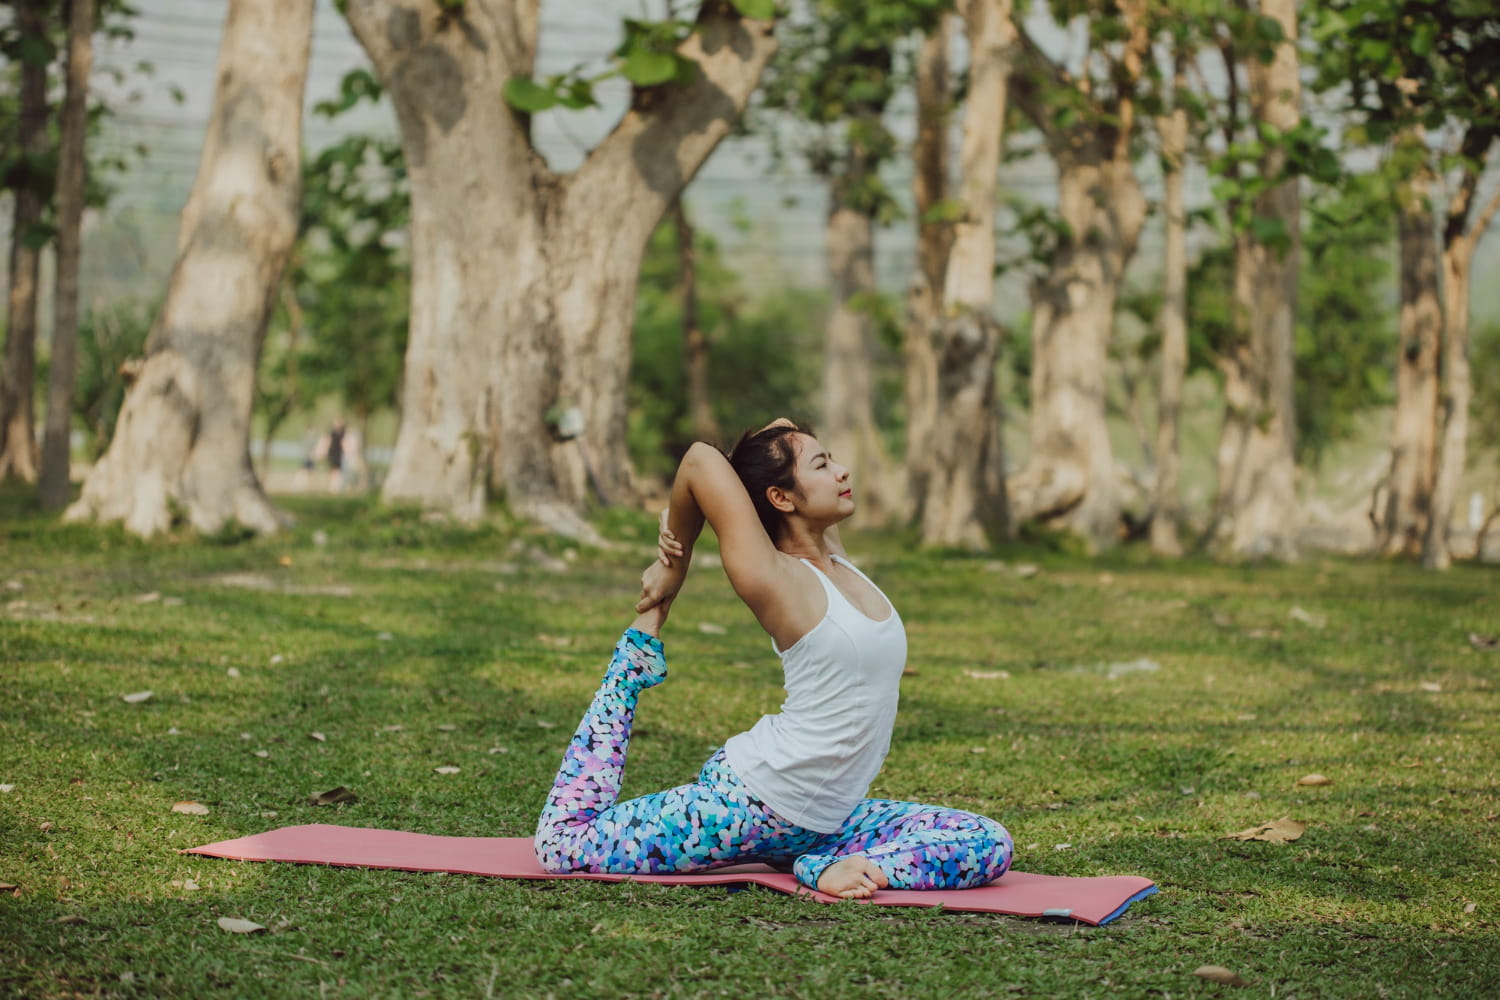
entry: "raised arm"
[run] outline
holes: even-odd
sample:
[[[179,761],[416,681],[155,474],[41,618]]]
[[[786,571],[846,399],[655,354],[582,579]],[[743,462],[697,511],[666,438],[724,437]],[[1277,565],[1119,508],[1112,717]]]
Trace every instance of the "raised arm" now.
[[[726,574],[737,593],[757,614],[774,592],[780,556],[761,524],[745,488],[723,454],[704,442],[693,443],[681,462],[673,484],[666,527],[682,546],[683,554],[666,567],[658,560],[644,573],[640,611],[678,593],[686,574],[693,547],[706,519],[713,528],[720,542],[720,551]]]

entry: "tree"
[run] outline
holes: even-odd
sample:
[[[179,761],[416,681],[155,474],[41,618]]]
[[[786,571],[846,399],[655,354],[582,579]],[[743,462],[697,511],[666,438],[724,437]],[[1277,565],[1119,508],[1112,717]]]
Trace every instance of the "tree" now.
[[[87,104],[96,15],[96,0],[71,0],[69,5],[66,94],[61,114],[57,187],[57,243],[52,350],[49,368],[49,385],[39,487],[39,501],[44,510],[61,509],[70,500],[71,435],[76,379],[79,314],[79,275],[82,216],[86,194],[85,140],[87,125]]]
[[[770,2],[703,2],[694,22],[629,23],[619,59],[634,87],[629,110],[569,176],[551,171],[531,141],[531,115],[563,100],[576,105],[592,101],[587,79],[532,80],[538,45],[537,3],[523,0],[347,0],[346,16],[395,107],[411,187],[412,313],[404,380],[402,421],[382,495],[388,500],[418,502],[474,518],[483,510],[493,480],[518,512],[579,527],[572,513],[589,495],[589,466],[608,497],[622,497],[633,488],[625,444],[625,393],[636,279],[643,249],[655,225],[741,113],[775,45],[770,22],[741,14],[773,15]]]
[[[1319,27],[1319,43],[1329,78],[1346,82],[1349,107],[1372,141],[1394,143],[1402,214],[1403,356],[1411,370],[1398,376],[1398,399],[1385,527],[1388,549],[1406,549],[1419,528],[1423,566],[1441,570],[1451,563],[1448,538],[1459,479],[1466,461],[1469,413],[1473,393],[1469,354],[1469,301],[1473,252],[1500,207],[1500,190],[1482,202],[1479,187],[1500,133],[1500,19],[1492,5],[1472,3],[1439,4],[1416,0],[1387,3],[1374,0],[1328,0]],[[1434,357],[1437,375],[1436,402],[1430,417],[1435,450],[1428,469],[1421,415],[1432,398]],[[1431,246],[1420,233],[1430,210],[1440,233],[1436,267],[1430,264]],[[1436,351],[1431,351],[1432,304],[1440,302],[1441,332]],[[1441,183],[1448,191],[1441,209],[1431,194]]]
[[[1188,361],[1187,306],[1187,218],[1184,177],[1189,135],[1186,79],[1187,47],[1183,38],[1174,38],[1171,108],[1156,118],[1164,178],[1164,281],[1161,317],[1161,367],[1158,397],[1158,417],[1154,453],[1156,472],[1153,493],[1153,511],[1149,527],[1151,551],[1164,556],[1180,556],[1181,501],[1179,484],[1180,462],[1179,431],[1182,393]]]
[[[120,521],[131,531],[145,536],[167,529],[179,510],[197,531],[214,532],[234,523],[259,531],[274,531],[280,519],[261,489],[249,459],[249,421],[256,366],[280,275],[296,234],[300,168],[301,104],[311,39],[312,1],[231,0],[217,66],[215,96],[198,173],[183,213],[178,255],[163,305],[149,339],[146,359],[128,393],[109,449],[95,466],[67,517]]]
[[[940,272],[943,283],[932,307],[917,315],[926,322],[931,352],[919,351],[917,361],[931,366],[908,377],[931,388],[918,393],[926,411],[909,415],[913,425],[926,431],[922,439],[909,441],[926,455],[920,482],[923,491],[917,502],[923,545],[979,549],[1010,530],[995,378],[1000,333],[993,313],[996,189],[1016,36],[1011,0],[962,0],[957,6],[969,48],[968,91],[963,121],[957,197],[927,208],[924,219],[940,211],[951,225],[952,237],[942,264],[925,259],[923,271],[928,281]]]
[[[1120,501],[1113,454],[1107,430],[1104,379],[1115,308],[1126,266],[1134,253],[1148,208],[1133,166],[1139,91],[1148,70],[1149,29],[1146,5],[1139,0],[1087,4],[1089,49],[1078,73],[1054,60],[1023,29],[1015,91],[1017,105],[1043,137],[1058,170],[1058,209],[1044,229],[1046,241],[1036,252],[1046,265],[1033,284],[1030,446],[1027,465],[1006,484],[1014,517],[1019,521],[1039,520],[1068,528],[1096,549],[1115,544],[1120,527]]]
[[[879,292],[875,280],[875,228],[896,218],[900,211],[879,170],[895,152],[896,141],[884,121],[887,106],[903,81],[895,46],[930,25],[940,12],[940,0],[814,0],[803,17],[790,23],[768,74],[763,104],[789,112],[812,130],[801,151],[814,173],[828,181],[829,197],[825,247],[834,301],[827,328],[821,414],[817,429],[831,452],[858,471],[862,522],[875,524],[893,518],[904,505],[875,417],[874,394]]]
[[[5,39],[4,55],[19,64],[20,76],[13,157],[7,158],[4,180],[14,199],[9,266],[6,348],[0,375],[0,480],[13,478],[32,483],[38,475],[39,461],[34,422],[35,347],[40,253],[48,237],[41,224],[51,182],[50,143],[48,137],[47,69],[54,52],[47,25],[48,0],[16,0],[14,30]]]

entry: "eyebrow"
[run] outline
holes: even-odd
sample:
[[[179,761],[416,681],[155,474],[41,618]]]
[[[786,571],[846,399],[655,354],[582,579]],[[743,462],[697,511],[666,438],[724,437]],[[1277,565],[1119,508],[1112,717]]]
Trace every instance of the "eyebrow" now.
[[[815,454],[809,457],[808,462],[811,463],[815,462],[820,459],[824,459],[826,460],[831,459],[831,455],[828,452],[824,451]]]

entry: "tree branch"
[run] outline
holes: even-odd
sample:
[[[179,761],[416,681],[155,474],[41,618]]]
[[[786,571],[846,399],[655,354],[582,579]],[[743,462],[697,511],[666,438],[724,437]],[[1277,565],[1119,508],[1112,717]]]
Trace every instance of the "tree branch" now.
[[[776,46],[772,23],[744,19],[724,0],[708,0],[701,6],[695,30],[678,49],[679,54],[696,63],[699,71],[691,81],[637,92],[632,107],[568,180],[568,210],[581,220],[599,218],[607,208],[618,219],[621,196],[635,217],[653,224],[683,189],[743,112]],[[597,183],[603,177],[615,178],[611,184]]]

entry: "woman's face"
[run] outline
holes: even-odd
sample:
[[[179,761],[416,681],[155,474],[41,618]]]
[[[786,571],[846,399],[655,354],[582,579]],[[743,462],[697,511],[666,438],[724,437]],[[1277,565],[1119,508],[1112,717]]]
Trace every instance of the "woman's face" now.
[[[819,520],[837,521],[847,517],[854,512],[854,501],[849,469],[837,462],[817,440],[809,435],[797,434],[792,437],[795,456],[794,476],[801,495],[798,510]]]

